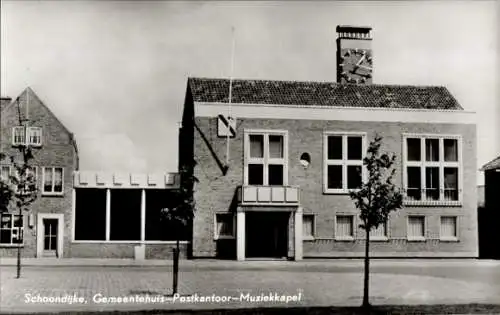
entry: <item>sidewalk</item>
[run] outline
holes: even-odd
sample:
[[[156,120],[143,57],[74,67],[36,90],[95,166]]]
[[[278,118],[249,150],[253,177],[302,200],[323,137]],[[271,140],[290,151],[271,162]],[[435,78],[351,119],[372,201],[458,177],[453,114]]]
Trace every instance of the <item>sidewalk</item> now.
[[[149,297],[165,297],[171,294],[172,275],[169,269],[145,268],[77,268],[24,268],[21,279],[15,279],[15,267],[2,268],[1,274],[0,309],[4,312],[36,312],[109,311],[166,310],[187,310],[271,307],[355,306],[361,305],[362,285],[362,272],[337,272],[321,271],[301,272],[301,270],[269,270],[269,264],[325,264],[325,262],[247,262],[243,263],[229,262],[223,263],[261,266],[262,270],[227,269],[221,270],[209,270],[195,267],[199,264],[214,264],[219,262],[192,261],[193,270],[180,273],[179,293],[185,296],[208,296],[231,297],[230,301],[187,302],[167,300],[163,302],[114,301],[109,298],[138,297],[142,299]],[[371,302],[376,305],[469,304],[469,303],[500,304],[500,284],[471,281],[421,275],[395,274],[376,274],[371,274]],[[241,295],[249,294],[255,296],[274,294],[282,296],[292,296],[300,294],[301,299],[297,301],[288,303],[244,300]],[[64,296],[75,296],[83,300],[76,302],[52,302],[49,300],[35,303],[26,299],[33,296],[48,299]]]
[[[364,262],[363,259],[305,259],[301,261],[267,260],[249,260],[243,261],[227,260],[205,259],[180,259],[180,266],[183,268],[206,268],[212,267],[236,269],[257,268],[271,268],[275,267],[292,268],[335,266],[362,266]],[[173,261],[171,259],[163,260],[145,260],[123,259],[89,258],[22,258],[22,266],[49,266],[53,267],[64,266],[108,266],[112,267],[131,266],[172,266]],[[409,265],[422,267],[449,266],[496,266],[500,267],[500,260],[458,259],[371,259],[370,264],[374,266],[400,266]],[[0,266],[15,266],[17,263],[17,258],[0,258]]]

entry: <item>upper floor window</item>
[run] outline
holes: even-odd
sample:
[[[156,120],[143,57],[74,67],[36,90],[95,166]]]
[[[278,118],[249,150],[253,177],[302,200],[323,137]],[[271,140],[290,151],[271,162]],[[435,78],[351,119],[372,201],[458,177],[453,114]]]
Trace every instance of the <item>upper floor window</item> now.
[[[38,127],[31,127],[17,126],[13,127],[12,134],[12,145],[16,146],[19,145],[26,145],[26,144],[34,146],[40,146],[42,143],[42,128]]]
[[[63,167],[43,167],[43,179],[42,194],[63,194]]]
[[[9,213],[0,213],[0,245],[15,245],[23,243],[23,229],[24,231],[23,222],[23,218],[22,216]]]
[[[324,192],[329,193],[345,193],[352,189],[358,189],[361,187],[365,171],[363,165],[363,159],[366,146],[365,142],[366,136],[364,133],[348,133],[326,132],[324,136]]]
[[[441,202],[454,204],[460,202],[461,198],[461,184],[460,180],[461,172],[461,142],[459,136],[424,136],[404,135],[404,142],[403,158],[404,168],[404,181],[407,203],[432,203]]]
[[[245,166],[244,185],[286,185],[288,180],[287,173],[288,164],[287,149],[287,135],[286,131],[276,131],[272,130],[266,131],[255,131],[251,130],[245,132],[245,147],[244,162]]]
[[[0,168],[0,180],[1,180],[5,183],[9,181],[10,181],[10,165],[1,165]]]
[[[37,185],[38,171],[38,166],[29,166],[26,170],[25,185],[24,192],[28,193],[32,191],[36,190]],[[11,176],[14,176],[19,184],[20,184],[21,179],[18,174],[18,171],[9,165],[0,165],[0,179],[5,183],[11,183]],[[16,193],[19,192],[19,185],[14,188]]]

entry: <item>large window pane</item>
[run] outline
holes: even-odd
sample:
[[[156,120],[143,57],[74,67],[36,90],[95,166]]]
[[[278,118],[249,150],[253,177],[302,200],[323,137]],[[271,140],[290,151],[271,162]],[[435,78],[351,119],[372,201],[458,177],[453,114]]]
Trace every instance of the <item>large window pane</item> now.
[[[283,177],[283,165],[269,165],[268,174],[268,184],[271,185],[283,185],[284,182]]]
[[[439,161],[439,139],[427,139],[425,140],[426,150],[426,161]]]
[[[361,166],[348,166],[347,171],[347,183],[348,189],[356,189],[361,187],[362,180],[361,175]]]
[[[437,167],[426,167],[426,199],[431,200],[438,200],[439,198],[439,168]]]
[[[447,161],[458,161],[458,147],[457,140],[455,139],[444,139],[444,160]]]
[[[250,157],[253,158],[263,158],[264,154],[264,136],[262,135],[250,135]]]
[[[444,194],[445,200],[458,200],[458,168],[449,167],[445,167],[444,170],[444,190],[445,188]]]
[[[348,160],[361,160],[362,158],[362,137],[348,137]]]
[[[327,150],[328,154],[328,159],[331,160],[342,160],[342,136],[328,136],[328,146]]]
[[[179,221],[170,220],[161,214],[162,209],[171,209],[177,205],[179,201],[177,200],[178,196],[172,190],[156,189],[146,189],[146,216],[145,239],[148,241],[163,241],[188,240],[190,239],[191,231],[191,221],[184,225],[177,222]]]
[[[140,240],[141,234],[141,190],[137,189],[111,189],[111,207],[110,230],[110,240],[123,241],[132,241]]]
[[[272,158],[282,158],[284,157],[283,152],[283,146],[284,142],[283,140],[283,136],[279,135],[270,135],[269,138],[269,157]]]
[[[340,165],[328,165],[328,175],[327,173],[328,186],[326,186],[330,189],[341,189],[343,188],[342,181],[342,166]]]
[[[418,138],[408,138],[407,141],[407,160],[410,161],[420,161],[421,159],[421,140]]]
[[[422,190],[421,182],[421,178],[420,167],[407,167],[407,177],[408,175],[407,182],[408,182],[407,189],[407,195],[408,199],[413,200],[421,200],[421,188]]]
[[[410,216],[408,219],[408,236],[411,237],[425,237],[425,217],[421,216]]]
[[[75,208],[75,240],[80,241],[102,241],[106,239],[106,189],[80,188],[75,188],[76,197]]]
[[[248,167],[248,184],[251,185],[264,185],[263,169],[264,171],[263,164],[249,164]]]

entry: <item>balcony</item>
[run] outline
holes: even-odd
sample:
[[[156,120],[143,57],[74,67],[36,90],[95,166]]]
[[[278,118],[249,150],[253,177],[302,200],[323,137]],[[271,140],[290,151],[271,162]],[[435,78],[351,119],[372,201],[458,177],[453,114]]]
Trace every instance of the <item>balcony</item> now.
[[[294,186],[263,186],[247,185],[245,186],[238,187],[238,203],[241,205],[252,205],[275,206],[299,206],[299,188]]]
[[[405,190],[405,195],[404,204],[410,206],[461,206],[462,204],[461,198],[462,190],[460,189],[435,189],[437,188],[427,189],[409,188]]]

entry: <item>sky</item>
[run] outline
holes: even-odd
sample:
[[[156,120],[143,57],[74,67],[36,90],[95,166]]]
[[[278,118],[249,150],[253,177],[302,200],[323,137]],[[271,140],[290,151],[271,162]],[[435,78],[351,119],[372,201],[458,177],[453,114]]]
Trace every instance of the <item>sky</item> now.
[[[29,85],[75,135],[80,150],[80,169],[85,170],[148,172],[177,170],[177,136],[188,76],[229,77],[231,73],[231,27],[235,27],[235,54],[233,74],[234,78],[316,81],[336,81],[336,61],[335,26],[341,24],[373,26],[374,84],[431,85],[446,86],[466,110],[476,112],[478,123],[478,168],[500,154],[500,28],[500,1],[389,1],[385,2],[295,1],[272,2],[210,1],[175,2],[171,1],[1,1],[1,95],[15,98]]]

